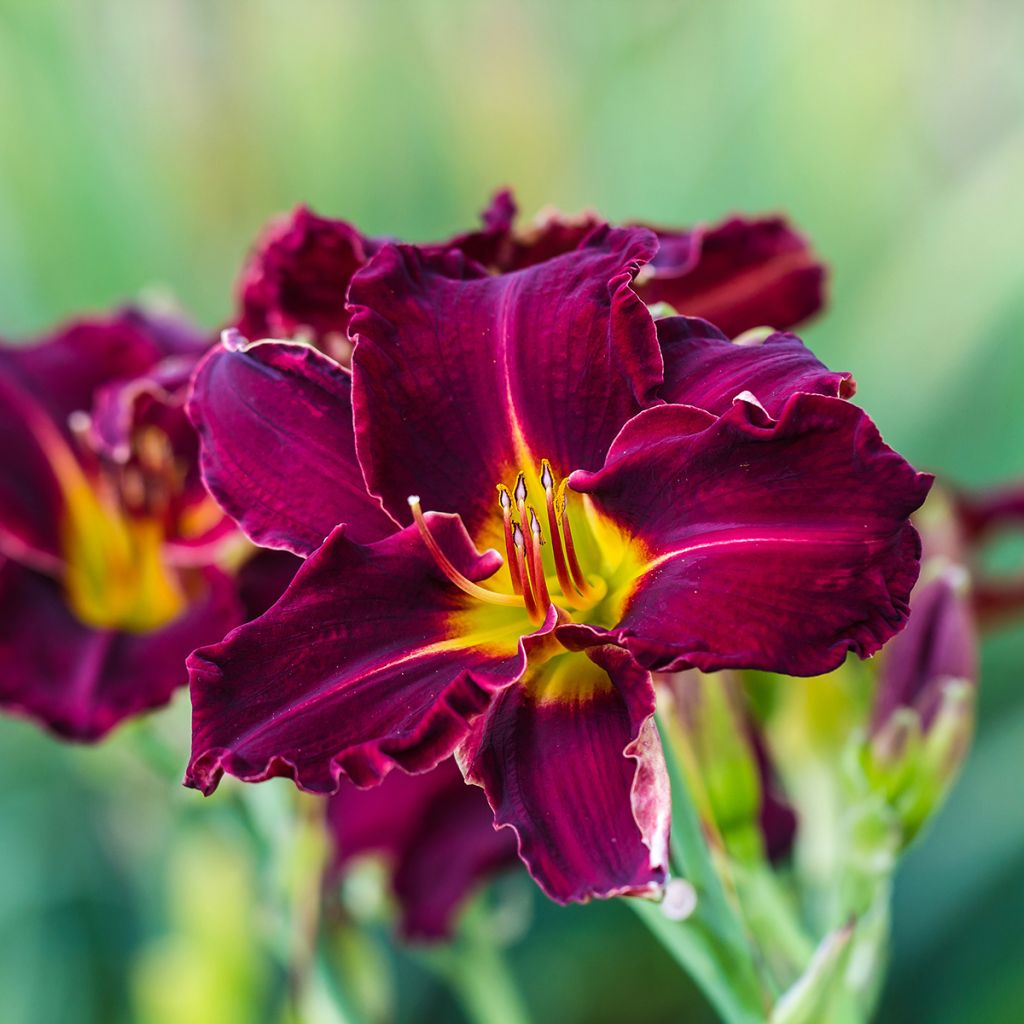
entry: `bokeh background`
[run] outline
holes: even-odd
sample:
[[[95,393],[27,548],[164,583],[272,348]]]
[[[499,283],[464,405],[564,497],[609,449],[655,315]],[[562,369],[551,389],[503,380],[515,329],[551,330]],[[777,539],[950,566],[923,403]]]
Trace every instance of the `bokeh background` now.
[[[917,464],[977,486],[1024,474],[1024,6],[1002,0],[745,0],[741,3],[512,0],[72,0],[0,0],[0,335],[24,339],[82,310],[101,310],[146,290],[169,291],[210,328],[229,314],[233,280],[247,247],[267,217],[302,201],[372,232],[433,239],[470,224],[495,186],[513,185],[527,214],[546,204],[597,208],[609,217],[686,224],[735,212],[787,211],[833,267],[830,311],[805,333],[826,363],[856,373],[862,399],[890,442]],[[182,703],[93,750],[63,747],[22,722],[0,721],[0,1017],[8,1022],[255,1022],[277,979],[262,948],[275,923],[271,884],[230,812],[176,786],[186,749],[187,708]],[[978,742],[948,806],[902,867],[896,892],[894,962],[880,1020],[1018,1024],[1024,1009],[1024,632],[1003,630],[986,644]],[[535,899],[531,929],[510,955],[536,1019],[581,1023],[712,1019],[630,914],[618,904],[560,910]],[[450,999],[416,960],[378,940],[366,954],[405,979],[396,998],[402,1021],[459,1020]],[[279,794],[269,785],[260,805],[272,819]]]

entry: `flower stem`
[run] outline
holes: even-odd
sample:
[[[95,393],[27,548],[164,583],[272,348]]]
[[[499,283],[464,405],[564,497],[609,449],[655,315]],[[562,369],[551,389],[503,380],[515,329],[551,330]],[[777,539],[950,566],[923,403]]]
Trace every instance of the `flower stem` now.
[[[672,868],[690,882],[697,892],[697,908],[691,917],[681,923],[669,920],[658,905],[641,900],[628,900],[630,905],[670,955],[694,980],[727,1024],[763,1024],[771,1001],[758,976],[753,946],[717,872],[683,774],[667,735],[665,723],[658,720],[672,791]]]
[[[489,933],[490,927],[484,908],[478,904],[469,908],[464,915],[459,935],[451,945],[443,948],[424,950],[423,961],[447,983],[471,1024],[530,1024],[530,1018],[514,978],[500,947]]]

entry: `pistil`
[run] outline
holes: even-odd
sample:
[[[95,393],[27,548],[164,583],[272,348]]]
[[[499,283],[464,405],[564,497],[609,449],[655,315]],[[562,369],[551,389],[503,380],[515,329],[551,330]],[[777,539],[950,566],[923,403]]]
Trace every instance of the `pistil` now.
[[[495,593],[475,583],[462,574],[446,556],[431,533],[421,509],[419,496],[410,496],[408,500],[412,514],[420,535],[439,568],[449,580],[466,594],[484,602],[508,606],[522,607],[524,601],[520,596]]]

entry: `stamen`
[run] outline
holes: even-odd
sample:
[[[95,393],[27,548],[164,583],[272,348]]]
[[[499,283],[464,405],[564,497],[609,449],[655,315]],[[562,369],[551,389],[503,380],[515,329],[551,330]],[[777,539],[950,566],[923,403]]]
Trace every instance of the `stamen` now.
[[[559,488],[555,504],[565,545],[568,566],[575,584],[581,594],[585,596],[591,591],[583,574],[576,554],[567,511],[567,480],[563,480]]]
[[[525,504],[528,494],[528,492],[523,472],[519,472],[513,493],[521,521],[526,524],[526,517]]]
[[[499,500],[503,516],[504,536],[507,559],[513,590],[517,595],[521,595],[523,591],[522,579],[516,557],[513,536],[513,522],[511,516],[512,499],[507,487],[502,484],[498,484]]]
[[[542,537],[542,530],[540,522],[533,507],[528,505],[529,523],[531,535],[529,554],[529,560],[530,580],[533,592],[542,611],[546,611],[551,602],[544,574],[543,563],[541,551]]]
[[[576,596],[582,597],[571,579],[567,566],[554,500],[554,478],[549,461],[542,459],[540,479],[545,491],[548,524],[551,535],[552,549],[557,577],[561,591],[568,600]]]
[[[532,622],[540,622],[544,616],[544,611],[539,607],[531,587],[526,565],[525,544],[522,528],[516,523],[513,532],[513,542],[517,567],[524,588],[523,599]]]
[[[495,593],[480,586],[463,575],[446,556],[430,532],[422,512],[419,496],[410,496],[408,500],[416,525],[425,544],[438,566],[448,579],[466,594],[486,602],[503,605],[521,607],[523,603],[519,596]]]

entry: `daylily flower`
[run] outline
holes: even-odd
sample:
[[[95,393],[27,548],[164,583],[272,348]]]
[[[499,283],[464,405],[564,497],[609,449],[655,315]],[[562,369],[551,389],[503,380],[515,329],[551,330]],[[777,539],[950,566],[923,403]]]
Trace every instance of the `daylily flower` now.
[[[394,771],[379,787],[362,790],[345,781],[328,803],[328,822],[335,845],[334,870],[340,873],[355,859],[367,853],[383,854],[388,859],[392,886],[400,906],[402,933],[412,939],[443,939],[451,936],[458,911],[474,887],[487,877],[518,862],[515,842],[509,830],[495,830],[490,809],[480,789],[466,785],[452,758],[428,772],[416,776]]]
[[[783,330],[797,325],[815,314],[824,303],[825,270],[803,237],[780,217],[748,218],[732,217],[715,226],[686,229],[656,228],[660,247],[636,284],[640,296],[648,303],[665,302],[681,313],[710,320],[730,336],[767,324]],[[252,251],[238,284],[239,309],[235,325],[245,338],[305,339],[345,363],[349,357],[347,292],[352,277],[388,240],[367,237],[349,222],[318,216],[301,206],[289,216],[272,222]],[[508,190],[497,193],[482,215],[482,227],[425,248],[434,253],[454,249],[498,273],[527,267],[578,248],[601,221],[592,213],[571,217],[549,209],[523,230],[515,227],[516,203]]]
[[[36,345],[0,348],[0,432],[5,454],[0,479],[0,705],[36,719],[63,737],[95,741],[124,718],[164,703],[184,680],[183,660],[197,644],[211,641],[240,620],[229,578],[207,565],[213,544],[234,526],[203,491],[197,468],[197,441],[184,414],[185,388],[193,365],[207,343],[177,322],[128,310],[104,320],[76,322]]]
[[[655,323],[633,284],[659,248],[653,232],[599,225],[572,251],[514,272],[494,275],[461,254],[386,245],[349,285],[352,373],[306,344],[250,343],[230,332],[198,369],[189,411],[201,435],[204,476],[212,492],[255,542],[308,556],[290,586],[269,612],[190,658],[195,735],[186,782],[209,793],[225,770],[248,782],[285,774],[306,790],[331,794],[345,775],[361,787],[379,782],[395,765],[411,773],[428,770],[455,752],[467,779],[484,787],[499,826],[515,830],[521,856],[546,892],[559,901],[655,890],[665,880],[669,800],[649,672],[747,667],[811,676],[835,668],[850,651],[869,656],[904,625],[920,547],[907,518],[931,484],[884,444],[866,414],[839,397],[849,386],[790,337],[738,348],[703,322],[670,317]],[[678,359],[701,367],[693,374],[676,372]]]

